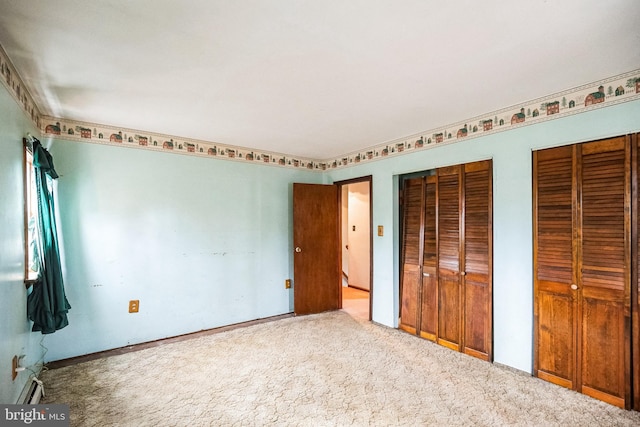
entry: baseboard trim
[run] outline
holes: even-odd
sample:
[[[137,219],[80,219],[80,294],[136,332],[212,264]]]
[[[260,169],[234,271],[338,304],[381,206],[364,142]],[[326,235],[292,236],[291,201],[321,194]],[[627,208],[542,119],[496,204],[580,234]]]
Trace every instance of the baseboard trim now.
[[[294,313],[284,313],[286,314],[277,315],[229,325],[199,331],[180,335],[136,344],[88,354],[46,363],[46,369],[56,369],[102,358],[129,353],[145,349],[188,340],[190,339],[217,334],[223,332],[246,327],[254,325],[276,321],[294,316]]]

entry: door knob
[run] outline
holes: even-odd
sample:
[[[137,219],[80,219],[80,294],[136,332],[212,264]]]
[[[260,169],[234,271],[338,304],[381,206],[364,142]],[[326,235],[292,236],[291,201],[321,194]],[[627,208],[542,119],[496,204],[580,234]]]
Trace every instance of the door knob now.
[[[300,247],[296,247],[295,250],[296,253],[300,253],[302,251]]]
[[[461,277],[462,276],[465,276],[466,274],[466,272],[460,272]]]
[[[575,284],[572,284],[571,287],[572,290],[577,290],[578,288],[579,287]]]

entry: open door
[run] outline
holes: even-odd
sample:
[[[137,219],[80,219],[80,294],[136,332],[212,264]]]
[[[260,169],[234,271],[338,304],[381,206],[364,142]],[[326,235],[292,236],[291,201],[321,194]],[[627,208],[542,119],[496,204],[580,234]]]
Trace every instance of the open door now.
[[[293,183],[294,268],[294,313],[298,315],[311,314],[340,309],[340,284],[341,278],[338,209],[338,187],[334,185],[302,184]]]

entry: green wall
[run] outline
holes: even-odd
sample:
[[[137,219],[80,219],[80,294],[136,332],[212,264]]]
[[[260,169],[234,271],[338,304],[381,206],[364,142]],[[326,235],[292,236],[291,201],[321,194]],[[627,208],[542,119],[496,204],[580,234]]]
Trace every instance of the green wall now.
[[[55,360],[240,322],[292,312],[292,291],[284,287],[285,279],[292,277],[292,218],[291,195],[293,182],[321,182],[322,174],[259,164],[87,143],[52,140],[51,151],[60,177],[57,184],[63,264],[67,296],[73,308],[69,314],[70,325],[46,340],[48,361]],[[129,300],[140,300],[140,312],[133,314],[128,313]]]
[[[22,138],[29,132],[36,134],[36,129],[17,103],[1,85],[0,88],[0,403],[16,403],[31,373],[28,369],[20,373],[14,382],[11,377],[12,357],[25,355],[21,365],[39,373],[44,350],[39,344],[42,338],[40,334],[30,333],[30,325],[26,316],[26,302],[27,292],[24,285],[24,243],[23,194],[23,148]]]

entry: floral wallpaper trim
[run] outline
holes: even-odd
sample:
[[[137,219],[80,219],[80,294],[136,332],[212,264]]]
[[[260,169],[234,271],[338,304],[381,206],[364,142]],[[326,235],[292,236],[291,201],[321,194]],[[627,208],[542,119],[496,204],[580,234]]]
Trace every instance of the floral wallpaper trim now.
[[[37,106],[27,88],[1,45],[0,46],[0,80],[12,97],[17,101],[21,108],[25,111],[37,128],[40,128],[41,114]]]

